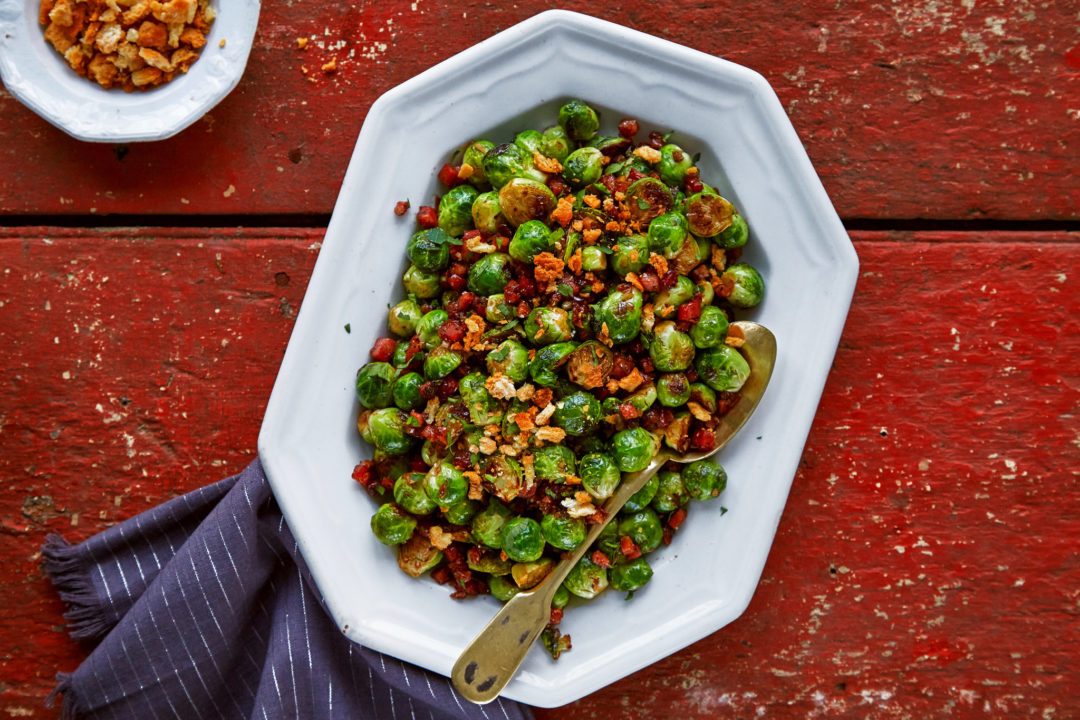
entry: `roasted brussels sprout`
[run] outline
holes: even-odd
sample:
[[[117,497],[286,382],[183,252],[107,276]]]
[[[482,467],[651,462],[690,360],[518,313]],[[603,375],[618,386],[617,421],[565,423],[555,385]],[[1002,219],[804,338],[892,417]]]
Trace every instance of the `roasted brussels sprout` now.
[[[566,160],[572,149],[572,143],[565,129],[560,125],[556,125],[547,129],[543,133],[543,137],[540,148],[540,153],[546,157],[554,159],[562,163]]]
[[[542,182],[529,178],[513,178],[503,185],[499,191],[499,204],[503,215],[510,224],[517,226],[525,222],[548,217],[556,205],[556,199],[552,191]]]
[[[416,332],[425,347],[429,349],[441,344],[441,339],[438,334],[439,328],[449,320],[448,313],[442,309],[436,308],[424,314],[419,321],[417,325]]]
[[[545,515],[542,519],[540,525],[544,540],[549,544],[561,550],[572,551],[578,548],[585,539],[586,533],[586,527],[583,520],[563,515]]]
[[[541,132],[533,129],[528,129],[518,133],[513,142],[527,153],[529,157],[532,157],[533,153],[541,150],[543,140],[543,136]]]
[[[727,249],[742,247],[747,243],[749,234],[748,224],[741,214],[736,212],[732,217],[732,222],[730,226],[713,238],[714,242],[721,247]]]
[[[459,379],[459,392],[468,409],[472,422],[481,427],[500,422],[502,415],[501,406],[497,400],[491,396],[486,387],[486,378],[481,372],[473,372]]]
[[[508,502],[517,497],[522,487],[522,471],[517,461],[503,455],[498,454],[489,456],[483,465],[482,472],[483,476],[492,483],[499,498]]]
[[[523,223],[519,224],[509,245],[508,252],[513,259],[523,263],[531,263],[536,255],[545,252],[551,252],[555,249],[551,237],[551,231],[542,220],[529,220]]]
[[[443,508],[443,514],[447,521],[455,525],[468,525],[479,510],[481,506],[475,501],[466,499],[453,505]]]
[[[531,344],[539,346],[568,341],[573,337],[573,328],[569,312],[559,307],[545,307],[541,306],[532,310],[525,320],[524,327],[526,338]]]
[[[686,214],[690,231],[699,237],[710,238],[718,235],[728,228],[732,223],[733,207],[729,201],[713,192],[706,190],[688,197],[686,201]]]
[[[370,409],[385,408],[393,402],[392,388],[396,375],[396,371],[389,363],[381,362],[369,362],[360,368],[357,374],[355,384],[357,397],[361,405]]]
[[[569,101],[560,108],[558,115],[559,125],[563,127],[571,140],[580,143],[588,142],[594,137],[599,127],[599,120],[595,111],[582,101],[574,99]]]
[[[508,580],[503,576],[496,575],[489,578],[489,588],[490,592],[494,597],[502,602],[507,602],[521,591],[512,581]]]
[[[409,352],[410,346],[408,342],[398,342],[396,346],[390,362],[399,371],[403,369],[418,357],[422,362],[423,356],[422,351],[413,352],[410,356]]]
[[[658,474],[659,481],[657,493],[653,499],[651,506],[657,513],[670,513],[688,503],[690,499],[689,493],[685,487],[680,473],[661,470]]]
[[[634,407],[638,413],[643,413],[650,408],[657,399],[658,395],[655,385],[650,382],[646,382],[627,397],[624,401]]]
[[[561,428],[569,435],[578,437],[591,433],[600,422],[602,415],[600,402],[591,393],[580,391],[572,394],[555,403],[556,408],[551,420],[556,426]]]
[[[738,351],[726,345],[720,346],[700,352],[695,359],[695,368],[700,378],[711,388],[719,392],[739,390],[750,375],[750,369],[748,363]]]
[[[663,531],[661,522],[654,511],[648,508],[624,515],[619,521],[618,528],[619,536],[629,536],[643,553],[649,553],[656,549],[662,541]]]
[[[410,538],[416,527],[416,520],[395,503],[385,503],[378,508],[371,519],[371,526],[373,533],[378,541],[387,545],[397,545],[403,543]]]
[[[496,252],[485,255],[470,267],[467,284],[469,290],[479,295],[487,296],[502,292],[506,285],[512,278],[510,266],[510,257],[503,253]]]
[[[446,235],[441,229],[435,228],[417,232],[409,240],[406,247],[406,252],[413,265],[427,273],[437,273],[445,269],[449,263],[449,248],[445,241]]]
[[[414,298],[406,298],[393,307],[389,312],[387,324],[391,333],[406,338],[411,337],[415,332],[416,326],[422,315],[419,305]]]
[[[570,593],[586,600],[593,599],[608,587],[607,570],[595,563],[586,554],[569,572],[564,582],[565,586]]]
[[[467,164],[472,169],[472,173],[467,180],[473,186],[479,188],[486,186],[488,183],[486,175],[483,169],[483,159],[487,152],[495,146],[492,142],[485,140],[479,140],[469,144],[465,150],[462,158],[463,166]]]
[[[510,574],[511,564],[508,560],[502,558],[499,553],[488,550],[477,552],[472,552],[466,553],[466,561],[469,568],[474,571],[487,573],[496,576],[502,576]]]
[[[605,270],[607,267],[607,257],[603,250],[597,246],[589,246],[582,249],[581,261],[582,265],[582,270],[586,272],[596,272]]]
[[[454,237],[460,237],[464,232],[472,227],[472,206],[478,195],[477,189],[467,183],[450,189],[440,200],[438,211],[438,227],[447,234]]]
[[[495,549],[501,549],[502,545],[501,536],[503,527],[507,521],[513,514],[509,508],[497,499],[491,498],[488,505],[474,516],[472,523],[472,534],[475,539],[488,547]]]
[[[670,321],[666,321],[654,325],[654,336],[649,348],[651,358],[656,369],[662,372],[672,372],[685,370],[690,366],[695,354],[694,345],[689,335],[678,330],[676,324]]]
[[[535,384],[545,387],[554,387],[559,379],[557,373],[558,369],[566,362],[567,358],[576,347],[574,342],[562,342],[545,346],[538,350],[529,367],[530,376]]]
[[[423,487],[428,497],[437,505],[442,508],[448,508],[466,499],[468,488],[468,482],[460,471],[448,462],[439,462],[428,471],[422,482]]]
[[[606,156],[610,158],[615,157],[630,149],[631,143],[630,139],[620,136],[602,137],[604,136],[595,136],[588,144],[588,146],[598,149]]]
[[[694,283],[684,275],[679,275],[674,285],[659,292],[653,297],[654,312],[657,318],[669,318],[678,306],[686,302],[692,298],[695,292]]]
[[[511,570],[511,576],[517,586],[523,590],[529,589],[535,586],[549,574],[554,565],[554,561],[546,556],[534,561],[513,563]]]
[[[621,481],[621,474],[618,467],[608,454],[590,453],[582,457],[578,465],[578,475],[582,481],[582,487],[594,498],[598,500],[606,500],[614,493]]]
[[[690,397],[688,401],[695,403],[709,414],[715,413],[717,409],[717,401],[715,392],[705,384],[700,382],[696,382],[690,384]]]
[[[603,169],[603,156],[599,149],[591,147],[582,147],[570,153],[564,165],[563,177],[575,187],[579,188],[596,182],[601,176]]]
[[[401,376],[393,383],[392,392],[394,404],[402,410],[408,411],[420,408],[425,404],[420,394],[420,387],[424,381],[423,377],[414,371]]]
[[[686,274],[710,258],[712,245],[711,241],[691,234],[687,238],[679,252],[669,263],[669,268],[680,274]]]
[[[682,186],[688,170],[694,166],[694,162],[688,153],[677,145],[668,143],[661,148],[661,159],[656,165],[656,169],[662,181],[666,184],[672,186]]]
[[[409,416],[397,408],[384,408],[373,411],[369,419],[369,425],[373,443],[377,449],[389,455],[399,455],[407,452],[415,445],[415,439],[405,433],[405,423]]]
[[[512,320],[516,317],[516,310],[507,302],[503,293],[498,293],[488,296],[485,308],[485,319],[490,323],[500,324],[508,322]]]
[[[560,483],[565,482],[567,477],[571,475],[576,475],[576,459],[573,451],[565,445],[549,445],[536,450],[534,454],[534,470],[536,478]]]
[[[685,489],[694,500],[708,500],[716,497],[726,488],[727,480],[726,472],[715,460],[706,459],[691,463],[683,468],[681,475]]]
[[[636,427],[617,432],[613,438],[613,454],[615,462],[623,472],[634,472],[644,469],[649,463],[657,450],[655,438],[645,429],[641,427]]]
[[[543,175],[533,167],[531,155],[513,142],[496,146],[488,151],[483,158],[482,167],[488,181],[494,189],[498,190],[515,177],[525,177],[543,181]]]
[[[734,287],[731,294],[727,299],[730,304],[737,308],[750,308],[756,306],[762,301],[764,293],[764,282],[758,271],[750,265],[744,262],[740,262],[729,266],[724,273],[724,278],[732,278],[734,282]]]
[[[688,225],[686,217],[682,213],[673,211],[666,213],[655,218],[648,224],[648,243],[650,251],[662,255],[667,258],[673,258],[680,250],[685,242],[688,232]]]
[[[703,349],[717,347],[725,342],[729,326],[729,322],[725,313],[720,308],[713,306],[703,306],[698,322],[690,328],[690,335],[696,348]]]
[[[668,373],[661,376],[657,379],[656,386],[657,397],[660,403],[666,407],[679,407],[685,404],[690,398],[690,384],[686,376],[682,373]]]
[[[626,563],[613,566],[610,570],[610,585],[612,589],[621,592],[635,592],[648,583],[653,574],[652,569],[644,557],[640,557]]]
[[[474,227],[483,233],[491,235],[496,233],[501,223],[505,222],[499,202],[499,194],[495,191],[490,191],[479,194],[472,205],[471,211]]]
[[[607,381],[613,366],[613,355],[610,349],[596,341],[587,341],[576,348],[569,356],[566,364],[567,376],[574,383],[588,389],[593,389],[604,385]]]
[[[528,375],[528,351],[517,341],[513,339],[506,339],[487,354],[485,361],[488,372],[492,374],[501,373],[513,382],[517,383],[526,379]]]
[[[569,601],[570,595],[569,591],[566,589],[565,585],[561,585],[556,590],[553,596],[551,604],[553,608],[561,609],[565,607]]]
[[[436,296],[440,293],[439,275],[435,273],[426,273],[414,265],[410,265],[404,274],[402,280],[406,292],[420,299],[428,299]]]
[[[409,512],[415,515],[427,515],[432,513],[436,510],[437,506],[427,495],[424,489],[423,483],[425,475],[421,473],[404,473],[394,482],[393,493],[395,502]]]
[[[425,358],[423,364],[424,378],[429,381],[437,380],[445,377],[455,370],[462,362],[462,354],[441,345],[432,350]]]
[[[531,562],[537,560],[542,555],[545,543],[544,537],[539,523],[531,518],[520,516],[509,518],[503,526],[501,534],[501,548],[512,561],[519,562]]]
[[[400,568],[407,574],[414,578],[418,578],[424,573],[435,568],[444,558],[443,552],[434,547],[428,537],[422,533],[414,533],[408,540],[399,546],[397,562]]]
[[[637,273],[649,265],[649,239],[643,235],[631,235],[619,239],[611,258],[611,267],[614,272],[621,277],[632,272]]]
[[[645,509],[650,505],[658,490],[659,486],[659,477],[655,475],[648,480],[644,486],[630,497],[624,505],[622,509],[622,513],[633,513]]]
[[[594,321],[598,330],[602,331],[603,326],[607,326],[607,334],[613,344],[622,344],[634,339],[638,335],[641,323],[643,298],[641,292],[632,286],[628,286],[621,290],[617,288],[611,291],[595,308]]]
[[[674,206],[674,200],[672,192],[664,183],[657,179],[650,177],[646,177],[633,182],[627,189],[625,202],[631,216],[631,220],[639,223],[643,227],[654,219],[671,211]]]

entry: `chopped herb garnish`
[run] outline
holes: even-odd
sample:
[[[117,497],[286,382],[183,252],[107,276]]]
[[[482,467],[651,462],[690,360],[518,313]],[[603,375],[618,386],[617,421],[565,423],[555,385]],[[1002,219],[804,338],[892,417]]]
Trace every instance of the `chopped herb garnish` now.
[[[573,289],[568,284],[560,283],[556,285],[556,291],[561,295],[565,297],[573,297]]]
[[[650,208],[650,204],[642,198],[637,198],[637,205],[640,210],[647,210]]]

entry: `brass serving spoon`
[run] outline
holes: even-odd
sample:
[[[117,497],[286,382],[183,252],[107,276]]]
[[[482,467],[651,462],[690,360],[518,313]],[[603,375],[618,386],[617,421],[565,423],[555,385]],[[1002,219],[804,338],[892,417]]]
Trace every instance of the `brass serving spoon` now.
[[[678,454],[665,449],[657,453],[645,469],[624,476],[617,490],[603,506],[607,521],[591,525],[585,540],[577,549],[560,561],[540,584],[511,598],[464,650],[452,669],[451,678],[455,687],[469,701],[480,704],[493,701],[514,675],[534,642],[548,623],[553,595],[567,575],[629,498],[641,489],[652,476],[669,461],[688,463],[710,457],[724,447],[751,416],[763,395],[772,373],[776,355],[776,339],[766,327],[747,321],[732,323],[741,330],[745,340],[741,350],[751,369],[750,375],[744,384],[737,404],[722,417],[720,426],[716,429],[715,444],[711,450]]]

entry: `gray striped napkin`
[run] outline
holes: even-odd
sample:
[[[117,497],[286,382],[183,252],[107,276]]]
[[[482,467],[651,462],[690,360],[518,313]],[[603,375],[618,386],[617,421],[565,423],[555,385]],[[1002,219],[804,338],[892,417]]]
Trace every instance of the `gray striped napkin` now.
[[[74,673],[61,673],[49,701],[62,694],[62,718],[157,720],[180,718],[275,720],[282,718],[392,718],[396,720],[460,719],[523,720],[533,717],[527,707],[499,699],[484,707],[462,700],[445,678],[351,643],[340,633],[322,607],[296,545],[271,494],[258,460],[241,473],[163,504],[74,546],[52,533],[43,547],[43,565],[66,604],[71,637],[100,641]]]

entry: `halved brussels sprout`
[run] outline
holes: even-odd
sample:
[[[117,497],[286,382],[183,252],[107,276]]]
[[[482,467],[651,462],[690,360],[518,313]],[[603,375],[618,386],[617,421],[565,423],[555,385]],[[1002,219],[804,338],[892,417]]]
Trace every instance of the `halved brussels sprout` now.
[[[626,563],[613,566],[610,570],[610,586],[615,590],[621,592],[635,592],[649,582],[653,574],[652,569],[644,557],[640,557]]]
[[[442,508],[450,507],[464,500],[468,491],[468,482],[460,471],[448,462],[439,462],[429,470],[422,481],[423,487],[428,497],[437,505]]]
[[[423,482],[425,477],[424,473],[405,473],[398,477],[394,484],[393,491],[394,500],[407,511],[415,515],[427,515],[432,513],[436,510],[437,506],[427,495],[424,489]]]
[[[584,542],[586,534],[586,527],[584,521],[578,518],[574,518],[564,515],[549,514],[544,516],[541,521],[541,531],[546,542],[556,548],[567,551],[573,551]]]
[[[401,301],[390,310],[387,323],[390,332],[401,337],[411,337],[415,332],[416,326],[422,315],[419,304],[412,298],[407,298]]]
[[[534,454],[534,473],[538,479],[561,483],[565,482],[568,476],[576,474],[576,459],[574,453],[569,447],[562,445],[549,445],[536,450]]]
[[[438,211],[438,227],[447,234],[454,237],[460,237],[464,232],[472,227],[472,206],[478,195],[477,189],[467,183],[450,189],[440,200]]]
[[[513,339],[506,339],[487,354],[485,361],[488,372],[492,374],[501,373],[515,383],[519,383],[528,377],[528,351],[517,341]]]
[[[606,324],[608,336],[614,344],[622,344],[634,339],[638,334],[640,329],[643,298],[641,292],[632,286],[627,286],[627,290],[614,289],[595,307],[594,320],[598,331]]]
[[[356,393],[359,401],[365,408],[374,409],[388,407],[393,401],[392,389],[396,374],[396,370],[389,363],[381,362],[369,362],[362,366],[358,371],[355,382]]]
[[[568,435],[579,437],[591,433],[599,423],[602,417],[601,404],[593,395],[584,391],[578,391],[558,401],[555,405],[556,409],[552,417],[552,421],[556,426],[562,428]]]
[[[483,466],[483,476],[495,486],[496,495],[501,499],[508,502],[516,498],[522,489],[522,471],[516,460],[505,456],[496,454],[488,457]]]
[[[674,285],[659,292],[654,296],[653,301],[655,315],[659,318],[670,318],[676,307],[691,299],[696,291],[692,280],[684,275],[679,275]]]
[[[471,213],[474,227],[482,233],[489,235],[495,234],[498,230],[500,224],[505,222],[499,202],[499,194],[495,191],[489,191],[479,195],[472,204]]]
[[[764,293],[764,281],[759,272],[752,266],[744,262],[740,262],[729,266],[724,273],[724,278],[732,278],[734,282],[734,287],[731,294],[727,299],[730,304],[738,308],[750,308],[756,306],[762,301]]]
[[[671,186],[682,186],[684,182],[687,171],[694,166],[694,162],[690,155],[677,145],[668,143],[661,148],[661,159],[656,165],[656,169],[664,183]]]
[[[531,518],[519,516],[508,519],[502,528],[501,539],[501,547],[510,559],[516,562],[532,562],[538,560],[543,553],[545,542],[539,523]]]
[[[406,246],[406,252],[413,265],[428,273],[437,273],[445,269],[449,263],[449,247],[444,241],[447,235],[438,228],[418,231],[411,237]]]
[[[742,247],[747,243],[749,231],[747,222],[742,215],[737,212],[732,216],[732,224],[718,235],[713,238],[714,242],[721,247],[727,249]]]
[[[406,292],[421,299],[428,299],[437,296],[441,291],[439,281],[439,275],[435,273],[426,273],[414,265],[410,265],[404,274],[402,280]]]
[[[402,410],[409,411],[422,407],[425,403],[420,394],[420,387],[424,381],[423,377],[418,373],[410,372],[399,377],[394,383],[392,389],[393,400],[395,405]]]
[[[431,381],[444,378],[460,366],[462,359],[462,354],[441,345],[432,350],[425,358],[423,364],[424,379]]]
[[[678,407],[683,405],[690,399],[690,384],[686,376],[682,373],[669,373],[660,376],[656,383],[657,398],[664,407]]]
[[[496,576],[501,576],[509,574],[511,570],[511,563],[507,560],[503,560],[499,553],[488,551],[475,553],[471,552],[465,553],[468,567],[472,570],[486,573]]]
[[[393,503],[385,503],[379,507],[373,515],[370,522],[373,533],[378,541],[387,545],[398,545],[409,539],[416,527],[416,520],[399,506]]]
[[[582,487],[594,498],[598,500],[605,500],[613,494],[621,481],[621,472],[609,455],[598,453],[591,453],[584,456],[578,464],[578,473],[582,483]]]
[[[569,101],[560,108],[558,115],[558,122],[565,130],[570,139],[579,143],[587,142],[594,137],[599,127],[599,120],[595,111],[582,101],[575,99]]]
[[[657,399],[658,395],[655,385],[651,382],[646,382],[628,396],[622,402],[628,403],[636,409],[638,413],[643,413],[650,408]]]
[[[483,169],[483,159],[487,152],[495,146],[492,142],[485,140],[481,140],[470,143],[465,150],[463,156],[463,165],[468,164],[472,169],[472,174],[468,177],[467,181],[475,187],[479,188],[487,185],[488,183],[486,175]]]
[[[702,349],[715,347],[724,343],[729,327],[729,322],[725,313],[720,308],[713,306],[704,306],[699,319],[690,329],[690,335],[696,347]]]
[[[721,345],[697,354],[694,364],[700,378],[711,388],[719,392],[739,390],[743,385],[750,374],[749,364],[737,350],[727,345]]]
[[[554,561],[550,558],[542,557],[535,561],[514,563],[511,569],[511,576],[517,586],[524,591],[539,584],[550,573],[554,566]]]
[[[507,302],[503,293],[496,293],[496,294],[488,296],[485,308],[485,319],[490,323],[496,324],[508,322],[516,318],[516,309]]]
[[[582,262],[582,270],[586,272],[598,272],[607,269],[607,256],[599,246],[587,246],[582,249],[581,264]]]
[[[607,381],[613,366],[613,353],[605,346],[597,341],[587,341],[579,346],[569,355],[566,366],[568,378],[576,384],[588,389],[592,389],[603,386]]]
[[[633,221],[640,223],[643,227],[655,218],[670,212],[674,206],[673,192],[660,180],[650,177],[644,177],[634,182],[627,188],[625,203]]]
[[[690,231],[695,235],[704,238],[710,238],[718,235],[731,226],[734,209],[730,202],[714,192],[706,190],[689,197],[686,201],[686,214]]]
[[[501,404],[486,389],[486,378],[481,372],[471,372],[459,380],[459,392],[468,409],[472,422],[480,426],[501,422],[502,414]]]
[[[688,411],[677,411],[674,416],[673,420],[663,429],[664,441],[667,445],[678,452],[684,452],[688,449],[689,443],[689,430],[693,418]]]
[[[475,515],[472,521],[472,535],[479,542],[496,550],[501,549],[501,533],[506,522],[513,514],[509,508],[497,499],[491,498],[487,507]]]
[[[686,217],[680,212],[672,211],[654,218],[649,224],[648,229],[649,251],[660,254],[667,258],[673,258],[683,246],[688,233],[688,225]]]
[[[564,582],[565,586],[570,593],[587,600],[594,598],[608,587],[607,570],[595,563],[586,555],[570,570]]]
[[[558,369],[565,363],[569,355],[577,346],[572,342],[562,342],[545,346],[537,351],[529,367],[530,376],[535,384],[545,387],[554,387],[559,379],[557,373]]]
[[[539,346],[568,341],[573,337],[573,327],[569,313],[560,307],[537,307],[531,311],[525,320],[524,327],[526,338],[531,344]]]
[[[407,574],[414,578],[418,578],[424,573],[436,567],[443,559],[443,552],[434,547],[425,533],[416,533],[399,547],[397,562],[400,568]]]
[[[485,255],[472,265],[469,270],[467,285],[469,290],[479,295],[487,296],[502,292],[506,285],[512,278],[510,266],[510,257],[503,253],[496,252]]]
[[[685,370],[690,366],[695,354],[694,345],[689,335],[678,330],[676,324],[670,320],[654,325],[654,336],[649,348],[651,358],[656,369],[662,372],[672,372]]]
[[[555,208],[557,201],[552,191],[542,182],[529,178],[513,178],[503,185],[499,191],[499,204],[503,215],[510,224],[517,226],[530,220],[546,219]]]
[[[603,170],[603,156],[600,150],[593,147],[582,147],[570,153],[564,165],[563,177],[575,187],[580,187],[594,183],[600,178]]]
[[[690,396],[687,402],[694,402],[711,415],[717,411],[717,400],[715,392],[705,384],[700,382],[695,382],[690,385]]]
[[[648,508],[640,510],[624,516],[619,520],[618,528],[619,536],[629,536],[643,553],[648,553],[656,549],[662,541],[663,532],[662,525],[655,512]]]
[[[691,463],[683,468],[681,474],[684,487],[691,497],[696,500],[708,500],[716,497],[726,488],[727,480],[726,472],[715,460],[707,459]]]
[[[672,512],[689,502],[690,497],[684,485],[681,475],[675,472],[661,470],[658,474],[659,481],[657,493],[650,506],[658,513],[667,513]]]
[[[648,466],[657,449],[655,437],[642,427],[636,427],[623,430],[616,433],[613,438],[613,457],[622,472],[635,472],[643,469]]]

